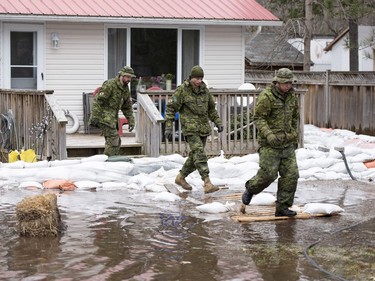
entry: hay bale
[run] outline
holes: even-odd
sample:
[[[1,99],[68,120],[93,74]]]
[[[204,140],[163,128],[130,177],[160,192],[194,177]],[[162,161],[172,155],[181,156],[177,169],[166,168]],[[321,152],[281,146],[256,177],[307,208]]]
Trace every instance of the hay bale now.
[[[21,236],[39,237],[46,236],[56,236],[60,233],[61,227],[61,219],[57,204],[57,198],[56,194],[50,193],[49,194],[32,196],[25,197],[23,200],[16,205],[16,214],[18,229]]]

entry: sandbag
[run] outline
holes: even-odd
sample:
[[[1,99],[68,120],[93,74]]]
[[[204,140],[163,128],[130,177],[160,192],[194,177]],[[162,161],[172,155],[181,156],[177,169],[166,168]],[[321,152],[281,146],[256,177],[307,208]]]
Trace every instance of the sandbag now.
[[[304,213],[315,214],[334,214],[339,213],[344,211],[345,210],[336,205],[327,203],[309,203],[304,206],[303,211]]]
[[[63,180],[57,179],[53,179],[51,180],[47,180],[43,182],[43,187],[47,189],[58,189],[66,191],[70,191],[75,190],[76,187],[73,182],[70,182],[72,181],[61,179]]]

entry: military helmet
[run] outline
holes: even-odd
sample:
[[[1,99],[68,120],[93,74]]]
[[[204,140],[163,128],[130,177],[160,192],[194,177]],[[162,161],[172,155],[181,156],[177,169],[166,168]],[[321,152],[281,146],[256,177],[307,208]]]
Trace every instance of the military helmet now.
[[[132,68],[129,66],[124,66],[118,73],[120,76],[124,76],[125,75],[133,77],[133,78],[137,76],[135,74],[133,69],[134,68]]]
[[[190,77],[193,78],[200,77],[204,77],[204,72],[202,68],[198,65],[194,66],[191,70],[191,72]]]
[[[284,83],[290,82],[294,83],[298,82],[297,81],[296,77],[295,77],[290,69],[286,68],[282,68],[278,70],[275,77],[273,78],[273,82]]]

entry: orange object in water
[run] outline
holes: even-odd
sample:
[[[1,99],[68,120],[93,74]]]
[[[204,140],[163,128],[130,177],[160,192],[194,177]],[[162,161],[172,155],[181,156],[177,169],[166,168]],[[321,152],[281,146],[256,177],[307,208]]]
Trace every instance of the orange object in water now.
[[[47,189],[58,189],[66,191],[71,191],[75,190],[76,187],[73,182],[66,180],[47,180],[43,182],[43,187]]]
[[[364,165],[368,168],[375,168],[375,160],[371,160],[373,161],[368,161],[364,162]]]

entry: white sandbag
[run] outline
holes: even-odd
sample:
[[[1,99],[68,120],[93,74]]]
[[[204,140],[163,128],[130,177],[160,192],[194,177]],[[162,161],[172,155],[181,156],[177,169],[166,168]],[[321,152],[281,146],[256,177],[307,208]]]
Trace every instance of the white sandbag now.
[[[25,165],[25,162],[21,160],[19,160],[14,162],[8,163],[3,163],[3,168],[16,169],[23,169]]]
[[[351,138],[356,136],[356,133],[355,132],[344,129],[334,129],[331,134],[337,136],[341,137],[342,138]]]
[[[101,155],[95,155],[90,157],[84,158],[81,159],[81,162],[104,162],[108,160],[108,156],[103,154],[99,154]]]
[[[271,205],[275,204],[276,200],[276,198],[274,195],[267,193],[260,193],[258,194],[253,196],[253,197],[251,200],[250,205]]]
[[[232,206],[235,204],[233,202],[232,204],[227,202],[225,205],[219,202],[211,202],[213,203],[209,203],[198,206],[195,208],[201,212],[206,213],[222,213],[230,211]]]
[[[321,151],[317,150],[308,149],[304,148],[300,148],[296,150],[296,156],[298,161],[302,161],[308,159],[325,157],[325,153]]]
[[[351,145],[349,146],[345,146],[344,150],[345,156],[348,158],[349,157],[358,155],[362,153],[362,149],[356,146]]]
[[[338,151],[334,149],[331,149],[329,153],[328,157],[337,159],[341,159],[343,158],[341,153]]]
[[[366,167],[364,163],[352,163],[350,166],[350,170],[353,172],[362,172],[367,171],[368,168]]]
[[[306,179],[314,175],[315,174],[320,172],[321,174],[323,171],[324,170],[320,167],[314,167],[304,170],[300,169],[299,172],[300,179]]]
[[[246,162],[242,163],[236,164],[236,168],[241,171],[245,172],[251,170],[258,170],[259,168],[259,163],[257,162]]]
[[[304,170],[314,167],[319,167],[326,168],[338,162],[338,159],[322,157],[321,158],[307,159],[303,161],[297,161],[298,168]]]
[[[75,186],[79,189],[84,189],[99,188],[101,185],[101,183],[89,180],[84,180],[80,181],[76,181],[74,182]]]
[[[165,161],[170,161],[167,159],[162,160],[162,159],[155,157],[143,157],[141,158],[134,158],[133,161],[134,164],[142,165],[145,164],[150,164],[159,163]]]
[[[246,163],[250,163],[254,162],[255,163],[259,163],[259,154],[257,153],[254,153],[246,155],[239,157],[233,157],[229,159],[229,162],[235,164]]]
[[[150,177],[146,174],[142,173],[134,176],[129,179],[128,184],[134,183],[134,184],[138,185],[138,186],[143,188],[147,185],[149,185],[155,183],[155,178]]]
[[[303,211],[304,213],[315,214],[334,214],[342,212],[345,210],[338,206],[333,204],[323,203],[309,203],[304,206]]]
[[[222,163],[212,162],[213,161],[209,162],[208,163],[210,171],[210,176],[218,178],[227,178],[228,176],[233,177],[237,177],[243,174],[243,170],[238,169],[238,165],[235,165],[231,163],[225,162],[227,163]]]
[[[329,171],[337,173],[347,173],[347,171],[344,161],[339,161],[341,162],[336,163],[328,168]]]
[[[125,189],[127,184],[122,182],[103,182],[101,188],[101,189],[106,190],[114,190]]]
[[[154,183],[145,185],[144,189],[146,190],[144,191],[155,192],[165,192],[167,191],[164,185],[165,184],[155,182]]]
[[[186,160],[187,159],[182,156],[183,155],[177,154],[173,154],[169,155],[163,155],[159,157],[161,161],[170,161],[178,163],[182,165],[183,165]]]
[[[345,150],[345,155],[348,162],[350,163],[354,163],[363,162],[367,160],[371,159],[371,155],[370,155],[366,153],[360,153],[356,155],[351,156],[347,156]]]
[[[41,183],[34,181],[24,181],[26,182],[22,182],[19,184],[19,188],[34,188],[43,189],[43,185]]]
[[[48,167],[50,166],[50,162],[46,160],[42,160],[44,161],[30,162],[32,163],[26,162],[24,164],[24,168],[35,168]]]
[[[179,196],[173,193],[167,192],[168,191],[163,191],[158,193],[152,194],[152,196],[151,200],[154,201],[163,201],[172,202],[182,199]]]
[[[73,160],[67,159],[69,160],[55,160],[50,162],[50,167],[55,167],[64,166],[80,164],[81,162],[81,160],[75,159],[71,159]]]

